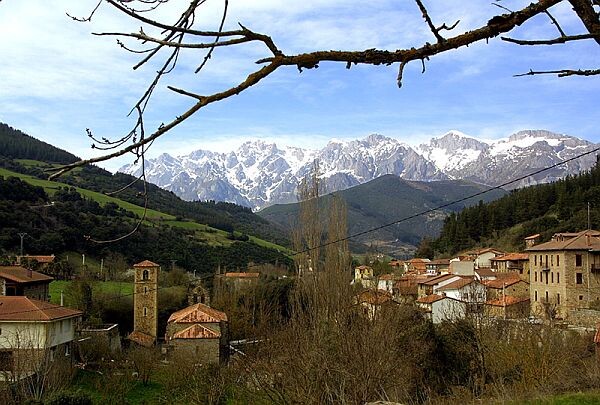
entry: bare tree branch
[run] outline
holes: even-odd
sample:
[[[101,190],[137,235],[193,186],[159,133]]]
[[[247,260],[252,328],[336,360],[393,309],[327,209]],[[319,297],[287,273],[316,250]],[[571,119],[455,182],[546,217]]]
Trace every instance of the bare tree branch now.
[[[164,30],[165,36],[161,39],[151,37],[142,31],[138,34],[116,34],[145,42],[158,44],[144,59],[134,67],[138,67],[156,55],[162,46],[167,46],[173,50],[144,94],[132,109],[141,108],[142,114],[160,78],[174,68],[180,49],[191,48],[192,43],[184,42],[184,35],[190,35],[200,37],[216,37],[215,41],[208,43],[202,41],[195,47],[213,49],[218,46],[232,45],[252,41],[262,42],[272,53],[271,57],[260,59],[257,63],[266,65],[252,73],[236,86],[211,95],[203,96],[181,89],[169,87],[172,91],[198,100],[193,106],[167,124],[163,124],[150,135],[139,140],[135,139],[135,131],[139,124],[126,136],[115,142],[121,148],[105,155],[77,162],[57,168],[49,169],[52,173],[49,178],[54,178],[76,167],[103,161],[139,150],[178,125],[207,105],[238,94],[261,81],[279,68],[285,66],[296,66],[299,70],[318,67],[319,63],[324,61],[343,62],[348,68],[352,64],[389,65],[397,62],[401,65],[398,79],[402,79],[402,71],[405,65],[411,61],[428,59],[434,55],[492,38],[511,30],[562,1],[563,0],[540,0],[512,13],[497,15],[480,28],[446,39],[440,36],[438,30],[454,28],[457,23],[448,28],[445,24],[439,28],[435,28],[421,0],[416,0],[423,13],[426,20],[438,40],[435,44],[426,43],[418,48],[401,49],[394,51],[371,49],[360,51],[318,51],[294,55],[285,55],[276,46],[269,36],[254,32],[241,25],[241,29],[233,31],[221,31],[223,27],[222,20],[218,31],[199,31],[191,28],[196,7],[204,2],[192,1],[175,25],[168,25],[148,18],[125,6],[130,1],[106,0],[106,2],[127,15],[150,26]],[[123,147],[123,141],[133,141],[130,145]],[[225,37],[230,37],[225,41],[219,41]]]
[[[562,36],[557,38],[546,40],[523,40],[515,39],[508,37],[500,37],[504,41],[514,43],[520,45],[549,45],[560,44],[568,42],[573,41],[588,39],[594,39],[598,37],[598,35],[590,34],[582,34],[580,35],[566,36]]]
[[[594,9],[592,3],[588,0],[569,0],[575,11],[579,17],[590,34],[596,35],[596,41],[600,46],[600,21],[598,13]]]
[[[530,76],[534,75],[551,74],[555,74],[559,77],[574,76],[589,76],[600,75],[600,69],[578,70],[563,69],[563,70],[536,71],[531,70],[526,73],[513,75],[515,77]]]

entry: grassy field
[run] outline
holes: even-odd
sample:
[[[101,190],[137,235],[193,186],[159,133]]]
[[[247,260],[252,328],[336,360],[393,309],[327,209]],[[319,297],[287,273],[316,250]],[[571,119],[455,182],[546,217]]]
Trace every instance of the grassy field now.
[[[123,295],[131,295],[133,292],[133,282],[121,282],[109,281],[105,282],[101,281],[92,281],[92,294],[99,292],[109,293]],[[70,285],[72,281],[55,280],[51,282],[49,287],[51,299],[51,302],[55,304],[60,304],[60,300],[61,290],[64,294],[64,306],[73,306],[73,302],[70,302],[70,297],[68,293]]]
[[[557,395],[548,397],[523,401],[518,401],[510,402],[511,405],[595,405],[600,404],[600,391],[594,390],[594,391],[574,393]]]
[[[143,207],[100,193],[76,187],[75,188],[80,194],[97,202],[101,205],[104,205],[110,202],[117,204],[118,206],[139,216],[143,215],[144,209]],[[51,196],[57,191],[59,187],[72,187],[64,183],[57,182],[40,179],[32,176],[14,172],[1,168],[0,169],[0,176],[9,177],[17,177],[30,184],[42,187]],[[145,216],[149,219],[163,219],[167,220],[176,218],[172,215],[166,214],[152,209],[148,209]]]
[[[175,216],[151,209],[147,209],[146,218],[151,221],[159,221],[163,224],[171,226],[195,231],[197,239],[214,246],[228,246],[233,242],[227,238],[227,232],[202,224],[191,221],[180,221],[176,220]],[[118,206],[139,216],[143,215],[144,208],[140,206],[100,193],[76,187],[74,188],[83,196],[104,205],[110,202],[117,204]],[[9,177],[17,177],[30,184],[41,187],[51,196],[57,191],[59,187],[72,187],[64,183],[45,180],[0,168],[0,176]],[[250,240],[258,245],[277,250],[286,253],[290,253],[289,249],[250,235]],[[20,160],[20,162],[30,166],[40,166],[40,162],[29,160]]]

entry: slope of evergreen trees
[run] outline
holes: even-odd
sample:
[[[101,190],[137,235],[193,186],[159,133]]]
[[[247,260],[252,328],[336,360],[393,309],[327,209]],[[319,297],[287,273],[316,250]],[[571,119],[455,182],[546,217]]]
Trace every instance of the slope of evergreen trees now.
[[[178,265],[190,271],[195,270],[201,273],[210,273],[219,265],[231,268],[244,268],[248,262],[289,264],[290,260],[278,252],[247,241],[234,241],[228,246],[213,246],[195,237],[194,231],[154,223],[142,226],[132,235],[118,242],[102,245],[96,244],[86,239],[86,234],[101,240],[110,240],[129,233],[137,220],[132,213],[110,203],[102,206],[95,201],[84,198],[73,188],[61,188],[53,196],[51,205],[48,196],[42,188],[30,185],[17,178],[0,179],[0,254],[18,253],[20,243],[19,232],[26,232],[25,252],[32,254],[59,254],[64,251],[76,251],[94,257],[103,257],[111,253],[119,253],[130,263],[146,258],[161,264],[167,264],[175,258]]]
[[[58,163],[65,164],[74,162],[79,160],[76,156],[32,137],[3,123],[0,123],[0,151],[3,156],[13,159],[25,159],[38,160],[51,163]]]
[[[540,232],[543,240],[548,240],[555,232],[579,231],[587,228],[587,207],[590,202],[590,216],[592,229],[600,227],[600,159],[594,168],[575,176],[570,176],[552,183],[533,186],[515,190],[504,197],[489,203],[480,202],[478,205],[467,208],[457,214],[453,213],[446,218],[440,237],[432,243],[437,253],[453,254],[464,249],[488,244],[503,236],[509,235],[512,246],[518,248],[522,246],[523,238]]]

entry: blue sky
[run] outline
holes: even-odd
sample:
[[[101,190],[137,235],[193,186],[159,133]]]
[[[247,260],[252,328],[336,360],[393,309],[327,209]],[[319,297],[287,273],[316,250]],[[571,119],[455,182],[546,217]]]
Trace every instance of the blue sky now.
[[[420,62],[407,65],[401,90],[396,85],[397,66],[358,66],[346,71],[344,64],[324,63],[318,68],[300,73],[293,67],[282,69],[245,93],[210,106],[155,143],[149,153],[152,157],[164,152],[176,155],[199,149],[228,151],[247,140],[260,138],[280,144],[322,148],[330,138],[355,139],[377,132],[415,145],[454,128],[477,138],[497,139],[522,129],[546,129],[600,142],[599,78],[511,77],[530,69],[598,68],[600,49],[592,40],[551,47],[522,47],[494,40],[434,57],[426,65],[426,72],[422,75]],[[92,36],[90,32],[113,31],[136,32],[140,26],[104,5],[91,23],[73,22],[65,13],[83,16],[94,7],[95,0],[52,1],[52,6],[41,0],[4,0],[0,2],[0,55],[0,121],[85,158],[94,155],[84,129],[91,128],[98,136],[119,137],[133,123],[125,116],[150,81],[156,66],[147,66],[135,72],[131,68],[138,58],[118,48],[114,38]],[[288,54],[317,50],[382,48],[394,50],[434,41],[413,1],[374,0],[369,2],[331,0],[278,1],[274,0],[230,0],[229,28],[235,28],[238,21],[254,30],[271,35],[282,51]],[[191,52],[182,57],[177,70],[164,79],[146,116],[149,128],[170,120],[190,107],[190,101],[165,89],[168,84],[205,94],[227,88],[241,81],[256,66],[253,61],[269,55],[260,46],[244,45],[229,49],[217,49],[207,68],[199,76],[192,73],[204,55]],[[425,1],[436,24],[461,20],[455,34],[478,27],[500,10],[486,2],[451,1]],[[557,37],[556,30],[545,16],[539,16],[510,34],[514,37],[530,39]],[[551,10],[569,35],[584,32],[580,23],[568,7],[562,5]],[[198,20],[200,28],[214,29],[222,1],[209,0]],[[160,9],[154,17],[172,19],[177,7],[188,2],[172,0],[170,6]],[[113,170],[130,161],[122,157],[102,165]],[[524,1],[502,1],[503,6],[516,9],[528,4]]]

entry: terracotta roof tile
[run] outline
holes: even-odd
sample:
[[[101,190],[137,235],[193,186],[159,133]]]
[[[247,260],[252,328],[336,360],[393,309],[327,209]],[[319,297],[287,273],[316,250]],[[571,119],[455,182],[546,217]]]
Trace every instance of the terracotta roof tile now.
[[[133,265],[133,267],[160,267],[159,265],[153,262],[148,260],[145,260],[141,262]]]
[[[201,303],[197,303],[181,310],[175,312],[168,318],[168,323],[217,323],[221,321],[227,321],[227,315],[223,312],[217,310]]]
[[[505,278],[500,278],[493,280],[487,280],[483,281],[483,283],[486,287],[496,289],[502,289],[503,287],[507,287],[511,286],[520,282],[522,282],[526,283],[526,282],[517,277],[518,278],[512,277],[503,277]]]
[[[390,280],[395,280],[399,279],[399,277],[393,274],[384,274],[380,276],[379,275],[379,280],[385,281]]]
[[[494,272],[491,268],[484,267],[480,268],[473,271],[478,274],[481,277],[491,277],[496,276],[496,272]]]
[[[492,261],[518,261],[529,260],[529,254],[527,253],[507,253],[505,255],[489,259]]]
[[[360,293],[359,293],[357,298],[359,303],[367,303],[373,305],[381,305],[392,300],[392,295],[388,291],[382,290],[366,290]]]
[[[442,291],[458,289],[462,288],[476,281],[474,278],[468,277],[461,277],[461,278],[457,280],[438,288],[437,291]]]
[[[24,256],[18,256],[19,261],[20,260],[34,260],[38,262],[39,263],[50,263],[54,261],[55,257],[54,255],[26,255]]]
[[[23,296],[0,296],[0,321],[49,321],[77,317],[82,315],[81,311],[33,299]]]
[[[439,283],[440,282],[456,277],[456,275],[452,274],[443,274],[445,275],[435,276],[430,278],[430,279],[419,282],[418,284],[429,285],[434,285]]]
[[[431,294],[417,299],[417,302],[420,303],[430,304],[446,298],[448,298],[446,296],[437,294]]]
[[[259,272],[226,272],[224,276],[228,278],[259,278],[260,274]]]
[[[155,339],[151,336],[142,332],[137,331],[131,332],[128,337],[128,339],[138,344],[146,347],[150,347],[154,345]]]
[[[203,326],[199,324],[194,324],[189,327],[178,332],[173,335],[173,339],[213,339],[222,337],[220,333],[209,328]]]
[[[558,239],[532,246],[526,250],[528,251],[542,251],[565,250],[595,250],[600,249],[600,232],[593,230],[588,230],[577,233],[566,233],[556,234],[553,238]]]
[[[54,278],[46,275],[42,273],[26,269],[20,266],[0,266],[0,277],[19,283],[42,282],[51,282]]]

